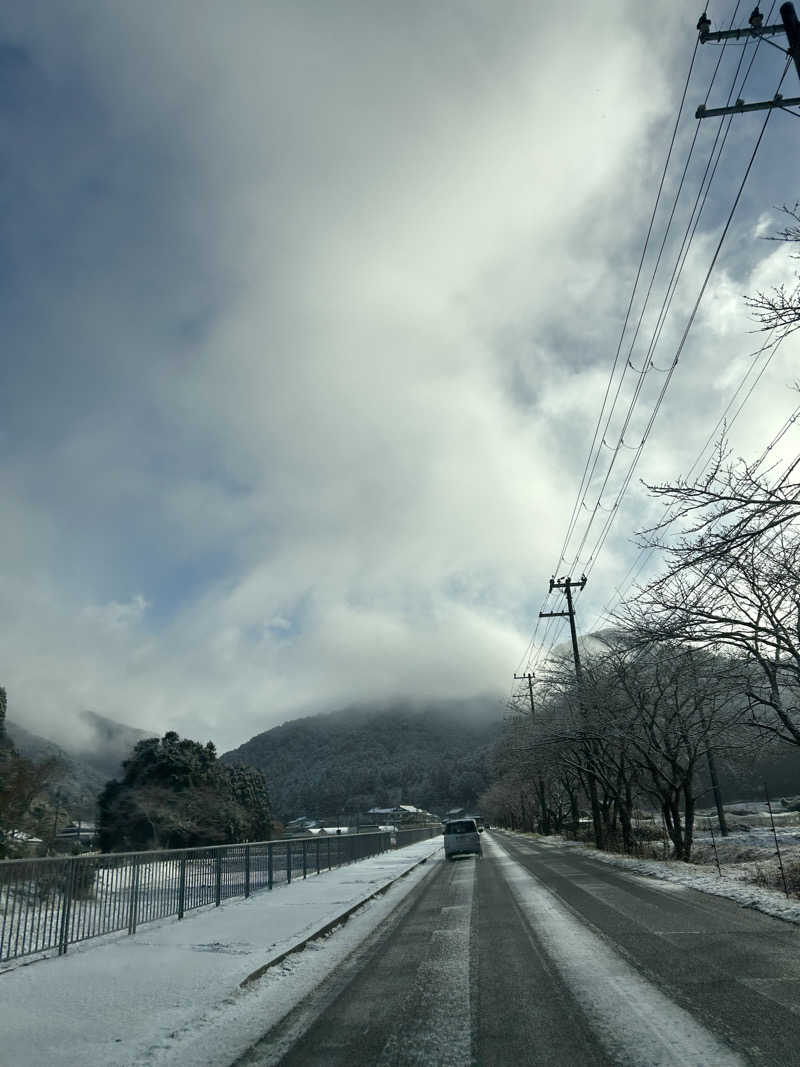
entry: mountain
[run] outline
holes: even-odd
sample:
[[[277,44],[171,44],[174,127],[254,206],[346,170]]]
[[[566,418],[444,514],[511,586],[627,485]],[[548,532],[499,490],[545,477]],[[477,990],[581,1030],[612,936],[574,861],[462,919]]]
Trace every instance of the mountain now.
[[[445,701],[421,705],[400,704],[382,708],[353,707],[288,722],[262,733],[220,758],[226,763],[253,766],[265,774],[275,815],[284,822],[302,815],[327,816],[367,811],[370,807],[409,803],[441,814],[453,807],[475,807],[479,795],[490,783],[488,759],[502,727],[495,702],[489,700]]]
[[[71,752],[104,776],[104,781],[119,776],[121,772],[121,763],[127,759],[136,743],[140,740],[154,736],[153,731],[149,732],[125,724],[121,724],[94,712],[86,710],[78,713],[84,728],[79,747],[74,749],[69,746]],[[87,739],[86,732],[87,727],[89,734]]]
[[[68,812],[70,817],[93,821],[95,816],[96,797],[106,783],[106,777],[80,758],[72,756],[59,746],[9,720],[6,724],[8,737],[19,754],[35,762],[53,759],[58,760],[58,770],[44,791],[53,805]]]
[[[121,774],[121,765],[137,741],[152,735],[144,731],[113,721],[93,712],[86,711],[80,714],[81,724],[74,746],[62,747],[10,720],[6,721],[7,734],[17,751],[23,756],[37,762],[54,757],[58,762],[59,770],[46,791],[52,803],[68,811],[73,818],[94,820],[96,798],[108,780]]]

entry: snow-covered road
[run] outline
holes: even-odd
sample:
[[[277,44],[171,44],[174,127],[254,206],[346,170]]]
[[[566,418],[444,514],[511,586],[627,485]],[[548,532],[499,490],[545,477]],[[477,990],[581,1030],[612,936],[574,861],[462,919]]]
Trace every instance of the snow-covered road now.
[[[485,834],[483,859],[466,858],[449,865],[439,858],[399,909],[335,972],[237,1062],[237,1067],[356,1065],[520,1064],[651,1067],[728,1067],[732,1065],[793,1063],[800,1035],[797,999],[800,977],[795,928],[724,901],[599,864],[578,851],[507,836]],[[473,882],[470,914],[464,907],[465,885]],[[470,977],[465,998],[465,967]]]
[[[192,1067],[358,1065],[558,1064],[671,1066],[793,1063],[800,1043],[800,929],[724,900],[608,865],[567,846],[486,833],[483,858],[444,862],[439,838],[186,919],[147,926],[137,936],[81,949],[64,958],[41,961],[0,975],[0,1062],[21,1065]],[[359,909],[345,925],[241,987],[242,980],[406,871],[385,893]]]
[[[599,1041],[615,1062],[704,1067],[732,1067],[746,1062],[645,978],[600,936],[594,932],[523,866],[511,858],[502,847],[489,840],[488,853],[499,866],[526,921],[582,1007]]]

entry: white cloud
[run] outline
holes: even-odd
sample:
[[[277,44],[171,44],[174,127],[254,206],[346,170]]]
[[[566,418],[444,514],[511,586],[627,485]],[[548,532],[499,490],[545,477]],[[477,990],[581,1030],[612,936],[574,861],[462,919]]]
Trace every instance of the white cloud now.
[[[32,56],[30,100],[38,122],[27,124],[21,177],[37,176],[15,248],[21,295],[10,310],[19,361],[7,370],[16,422],[2,487],[9,534],[0,576],[0,599],[9,624],[2,675],[14,714],[49,728],[84,706],[154,730],[174,727],[226,747],[298,712],[359,700],[503,690],[519,660],[563,538],[623,316],[689,43],[687,9],[669,13],[656,43],[641,6],[629,2],[603,19],[577,14],[565,31],[544,4],[403,5],[395,8],[202,4],[98,9],[75,0],[52,25],[17,6],[10,30]],[[787,269],[780,252],[752,239],[763,206],[746,217],[747,241],[719,267],[639,473],[654,480],[685,470],[752,344],[739,296]],[[588,616],[620,579],[632,557],[625,536],[650,506],[635,484],[582,600]],[[789,351],[769,371],[737,429],[736,447],[758,449],[773,430]],[[714,243],[701,231],[654,362],[668,364]],[[663,377],[653,372],[625,440],[637,443]],[[42,84],[70,83],[80,106],[50,99]],[[625,466],[620,464],[603,498],[612,500]],[[69,147],[68,176],[57,165]]]

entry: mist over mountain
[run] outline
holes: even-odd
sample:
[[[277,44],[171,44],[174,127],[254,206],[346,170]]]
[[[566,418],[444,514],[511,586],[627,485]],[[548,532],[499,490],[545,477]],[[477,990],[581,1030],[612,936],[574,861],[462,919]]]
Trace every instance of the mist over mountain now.
[[[302,815],[332,816],[402,803],[414,804],[440,814],[456,806],[473,807],[490,780],[489,756],[503,726],[496,701],[478,698],[468,701],[444,701],[421,704],[398,704],[387,707],[353,707],[291,721],[259,734],[221,757],[224,762],[254,766],[266,775],[274,813],[283,821]]]
[[[151,731],[147,731],[117,722],[95,712],[84,710],[78,714],[83,726],[89,730],[88,738],[84,731],[79,736],[79,743],[74,747],[68,743],[63,746],[108,779],[116,777],[121,773],[121,763],[128,758],[137,741],[156,735]]]
[[[68,811],[72,817],[94,820],[97,796],[108,780],[121,775],[121,764],[129,755],[137,741],[152,735],[139,729],[118,723],[94,712],[85,711],[80,714],[80,726],[73,739],[73,744],[59,744],[27,729],[12,720],[6,722],[7,734],[15,748],[21,755],[37,762],[49,759],[58,760],[58,771],[45,790],[52,803]]]
[[[37,763],[54,758],[58,764],[56,772],[44,791],[53,806],[69,811],[70,817],[94,820],[97,795],[106,783],[106,777],[84,759],[72,755],[55,743],[9,720],[6,724],[8,736],[17,752],[21,755]]]

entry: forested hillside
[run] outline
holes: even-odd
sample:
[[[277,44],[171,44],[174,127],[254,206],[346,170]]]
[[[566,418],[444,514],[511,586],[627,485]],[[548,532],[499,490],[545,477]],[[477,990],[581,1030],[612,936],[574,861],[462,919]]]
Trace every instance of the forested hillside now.
[[[296,720],[259,734],[246,743],[221,757],[224,762],[254,766],[266,776],[274,814],[284,821],[303,814],[327,816],[367,811],[370,807],[409,803],[440,813],[457,806],[473,807],[489,782],[488,755],[502,728],[497,707],[491,700],[464,702],[443,702],[417,707],[402,705],[377,709],[353,708]]]
[[[8,736],[17,751],[26,758],[38,763],[51,760],[56,761],[56,767],[43,790],[52,803],[69,814],[70,818],[81,818],[85,820],[94,820],[97,795],[104,785],[106,777],[84,759],[70,754],[53,742],[29,731],[16,723],[9,721],[7,725]]]
[[[90,711],[79,713],[83,728],[75,731],[75,743],[68,749],[11,721],[6,722],[8,737],[20,754],[33,761],[56,760],[58,768],[53,774],[45,789],[52,802],[67,812],[70,818],[94,820],[97,796],[108,780],[121,774],[123,761],[128,758],[137,742],[150,736],[148,732],[116,722]]]

